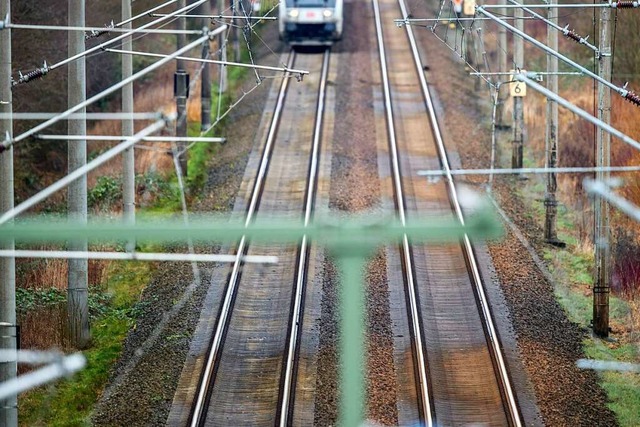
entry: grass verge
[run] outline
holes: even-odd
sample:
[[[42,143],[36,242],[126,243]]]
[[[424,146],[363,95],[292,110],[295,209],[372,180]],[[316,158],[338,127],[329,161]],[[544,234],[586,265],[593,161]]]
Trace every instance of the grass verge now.
[[[154,270],[154,266],[150,263],[134,262],[110,263],[109,279],[105,290],[93,289],[90,294],[90,309],[92,316],[92,347],[83,353],[88,361],[86,367],[71,378],[30,391],[21,395],[19,399],[19,420],[21,426],[90,426],[89,419],[93,406],[107,382],[110,369],[121,353],[123,342],[130,328],[135,324],[139,296]],[[36,309],[40,306],[66,302],[66,295],[59,291],[22,291],[19,301],[21,308]]]
[[[590,325],[592,317],[592,284],[593,249],[580,241],[577,235],[575,214],[565,209],[559,209],[557,221],[558,238],[567,243],[566,249],[546,248],[543,255],[555,280],[555,292],[558,300],[566,312],[570,320],[586,327]],[[613,330],[611,342],[593,337],[583,341],[583,349],[587,358],[611,361],[636,362],[640,361],[640,347],[627,332],[631,314],[628,302],[611,294],[610,301],[610,323]],[[600,374],[601,384],[609,398],[608,406],[616,415],[622,427],[634,427],[640,425],[640,375],[631,373],[605,372]],[[544,196],[544,190],[540,183],[529,182],[524,192],[525,200],[539,225],[544,222],[544,207],[541,202]]]

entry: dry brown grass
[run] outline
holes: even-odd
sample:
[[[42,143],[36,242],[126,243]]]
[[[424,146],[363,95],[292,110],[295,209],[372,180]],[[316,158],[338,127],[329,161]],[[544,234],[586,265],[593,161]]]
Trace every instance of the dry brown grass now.
[[[23,266],[24,274],[17,276],[17,287],[24,289],[50,289],[67,290],[68,263],[65,259],[26,259],[18,262],[18,267]],[[101,287],[106,283],[106,274],[110,261],[104,260],[89,260],[88,265],[88,282],[90,286]]]
[[[633,342],[640,342],[640,224],[634,221],[612,208],[611,225],[615,238],[612,239],[612,292],[629,303],[629,318],[616,320],[623,325],[624,339]],[[592,166],[595,162],[595,127],[564,108],[559,108],[559,165],[571,167],[582,166]],[[579,243],[574,249],[577,254],[592,255],[594,251],[593,242],[593,202],[584,195],[582,184],[584,178],[594,174],[561,174],[558,179],[558,198],[574,215],[575,236]],[[527,143],[536,165],[544,164],[545,143],[546,99],[534,93],[526,98],[525,116],[528,138]],[[640,141],[640,123],[637,119],[637,107],[627,102],[619,96],[612,94],[612,126],[635,139]],[[615,166],[620,165],[640,165],[640,152],[613,137],[611,147],[611,164]],[[594,97],[591,85],[585,85],[585,91],[563,92],[561,95],[591,114],[595,114]],[[624,185],[619,192],[640,207],[640,181],[638,173],[628,173],[623,175]]]
[[[174,70],[169,67],[164,67],[156,72],[152,80],[147,82],[141,87],[135,86],[135,101],[134,110],[138,112],[147,112],[162,111],[166,113],[175,112],[175,102],[173,96],[173,76]],[[172,158],[166,151],[171,148],[170,143],[143,143],[161,149],[161,151],[139,150],[135,152],[136,160],[135,169],[137,174],[143,174],[147,172],[154,172],[165,174],[173,170],[174,166]],[[122,161],[120,157],[116,157],[88,175],[88,188],[94,186],[99,176],[106,176],[117,177],[122,176]],[[188,121],[200,121],[200,85],[199,80],[192,89],[187,106]],[[121,124],[117,121],[102,121],[97,123],[88,130],[88,134],[95,135],[121,135]],[[91,143],[90,149],[96,151],[103,151],[113,146],[115,143]],[[139,131],[146,126],[148,122],[135,122],[135,131]],[[174,130],[167,128],[162,132],[166,135],[172,135]],[[190,72],[193,77],[197,69],[192,64]]]

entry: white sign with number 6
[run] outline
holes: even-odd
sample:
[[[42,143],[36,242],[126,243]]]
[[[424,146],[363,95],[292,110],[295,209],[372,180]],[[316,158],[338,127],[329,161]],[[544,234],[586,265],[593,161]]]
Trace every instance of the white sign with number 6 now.
[[[516,72],[514,70],[510,70],[511,74],[510,79],[512,81],[510,84],[510,97],[525,97],[527,88],[526,83],[520,81],[516,81],[515,76]],[[518,74],[526,74],[526,70],[519,70]]]

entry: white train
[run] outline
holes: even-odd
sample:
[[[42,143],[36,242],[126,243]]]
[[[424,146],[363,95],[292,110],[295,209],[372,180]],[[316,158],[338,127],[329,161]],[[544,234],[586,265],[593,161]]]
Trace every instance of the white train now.
[[[343,0],[280,0],[279,11],[279,33],[281,39],[293,45],[329,45],[342,38],[343,20]]]

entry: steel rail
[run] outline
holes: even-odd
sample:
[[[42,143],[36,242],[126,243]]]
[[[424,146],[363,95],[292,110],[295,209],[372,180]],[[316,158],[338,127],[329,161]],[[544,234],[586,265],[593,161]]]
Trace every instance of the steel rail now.
[[[282,396],[280,400],[280,426],[285,427],[289,424],[290,406],[293,388],[294,371],[297,354],[297,347],[302,319],[305,288],[308,268],[308,257],[310,248],[307,235],[304,235],[300,244],[295,285],[295,292],[289,333],[288,348],[282,387]],[[318,98],[312,145],[304,211],[304,228],[309,225],[313,214],[317,187],[322,128],[325,107],[326,87],[330,56],[330,49],[326,49],[324,53],[318,93]]]
[[[204,425],[205,419],[204,415],[205,406],[213,380],[215,367],[222,344],[222,340],[229,321],[233,303],[237,291],[240,272],[243,257],[248,245],[246,235],[239,240],[236,257],[228,282],[215,333],[212,339],[206,363],[196,396],[189,425],[193,427]],[[263,190],[278,127],[290,79],[283,78],[260,164],[253,188],[250,203],[248,207],[244,224],[245,228],[252,222]],[[287,64],[289,68],[293,66],[296,56],[295,51],[291,50]]]
[[[495,363],[498,368],[499,379],[507,408],[510,424],[518,427],[522,425],[520,413],[512,388],[511,383],[491,314],[489,305],[485,294],[474,251],[467,233],[465,233],[462,242],[470,268],[473,280],[481,307],[487,333],[490,339],[490,345]],[[466,224],[451,171],[450,165],[429,89],[424,75],[415,37],[411,26],[405,26],[409,40],[417,74],[419,78],[422,91],[425,101],[434,137],[436,141],[442,167],[446,173],[446,178],[450,201],[458,219],[462,225]],[[403,16],[407,16],[407,9],[404,0],[399,0]]]
[[[418,385],[422,415],[427,427],[433,426],[436,420],[433,412],[429,387],[428,368],[422,340],[422,332],[415,281],[413,275],[413,260],[407,234],[403,234],[402,253],[405,269],[406,287],[408,296],[414,345],[415,349],[419,383]],[[379,50],[381,71],[382,75],[385,108],[392,168],[397,211],[402,225],[406,225],[406,216],[403,196],[404,192],[401,180],[401,175],[391,100],[386,54],[384,44],[381,18],[378,0],[372,0],[375,20],[377,41]]]

